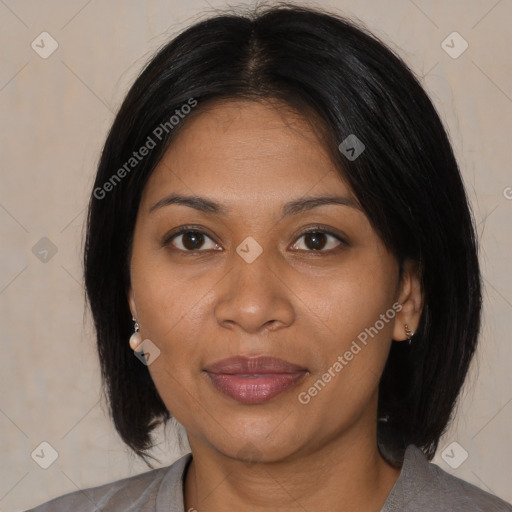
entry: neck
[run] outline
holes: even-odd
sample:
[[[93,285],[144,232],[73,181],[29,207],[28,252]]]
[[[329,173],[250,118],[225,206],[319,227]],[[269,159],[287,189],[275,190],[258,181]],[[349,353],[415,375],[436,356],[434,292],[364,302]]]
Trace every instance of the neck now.
[[[317,446],[308,453],[295,454],[287,459],[276,462],[258,462],[252,464],[227,457],[210,446],[195,439],[190,439],[193,456],[185,478],[184,490],[185,510],[225,512],[240,509],[252,512],[274,509],[287,512],[310,510],[341,510],[345,512],[380,511],[401,471],[392,467],[379,455],[375,435],[363,437],[357,431],[343,434],[343,439],[337,438],[326,441],[321,447]]]

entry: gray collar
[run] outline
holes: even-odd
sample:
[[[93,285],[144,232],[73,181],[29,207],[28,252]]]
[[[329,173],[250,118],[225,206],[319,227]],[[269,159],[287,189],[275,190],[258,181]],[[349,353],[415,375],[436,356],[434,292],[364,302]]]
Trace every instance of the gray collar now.
[[[403,502],[404,496],[414,496],[415,494],[410,488],[411,482],[420,481],[427,483],[429,479],[428,461],[422,451],[417,447],[413,445],[409,445],[405,451],[403,464],[400,475],[387,498],[381,512],[392,512],[400,509],[407,504]],[[163,480],[156,498],[156,508],[157,512],[184,512],[183,480],[185,473],[187,467],[192,458],[192,454],[189,452],[174,462],[170,467]]]

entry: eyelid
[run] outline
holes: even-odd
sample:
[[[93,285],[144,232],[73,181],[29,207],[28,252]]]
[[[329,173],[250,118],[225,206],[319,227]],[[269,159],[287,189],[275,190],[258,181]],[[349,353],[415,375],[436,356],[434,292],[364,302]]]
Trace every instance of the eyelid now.
[[[169,245],[173,240],[175,238],[188,232],[196,232],[204,235],[209,238],[218,245],[215,241],[212,236],[207,233],[204,228],[192,225],[184,225],[186,226],[181,226],[172,230],[163,237],[162,244],[165,247]],[[175,247],[174,249],[181,252],[188,253],[194,253],[205,252],[205,250],[186,251],[179,249]]]
[[[341,246],[350,246],[346,239],[346,236],[338,232],[327,226],[324,226],[320,224],[315,224],[317,225],[310,226],[299,232],[295,239],[294,246],[300,238],[305,235],[309,233],[317,233],[317,232],[329,235],[335,238],[339,241]],[[304,252],[317,253],[331,253],[337,250],[339,246],[338,247],[326,250],[320,250],[316,251],[312,250],[307,250]]]
[[[317,224],[300,231],[295,237],[292,246],[296,245],[298,240],[305,235],[311,233],[322,233],[326,235],[329,235],[337,239],[341,246],[349,246],[345,236],[333,231],[332,228],[318,224]],[[168,246],[173,240],[175,238],[188,232],[196,232],[206,236],[216,244],[218,245],[214,238],[204,231],[205,228],[192,225],[186,225],[175,229],[165,235],[162,242],[162,246]],[[311,253],[331,253],[337,250],[339,246],[338,247],[326,250],[294,250],[295,252],[299,251]],[[198,249],[194,251],[191,250],[187,251],[181,249],[175,248],[175,250],[188,253],[195,253],[206,252],[206,250]]]

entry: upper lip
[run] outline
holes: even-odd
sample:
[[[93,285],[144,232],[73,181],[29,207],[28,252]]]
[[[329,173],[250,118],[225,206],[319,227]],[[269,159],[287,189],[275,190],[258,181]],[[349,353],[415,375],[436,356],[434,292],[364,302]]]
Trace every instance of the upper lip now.
[[[217,361],[205,367],[205,371],[210,373],[229,374],[271,374],[294,373],[306,371],[306,369],[302,367],[279,358],[267,356],[250,357],[242,356],[235,356]]]

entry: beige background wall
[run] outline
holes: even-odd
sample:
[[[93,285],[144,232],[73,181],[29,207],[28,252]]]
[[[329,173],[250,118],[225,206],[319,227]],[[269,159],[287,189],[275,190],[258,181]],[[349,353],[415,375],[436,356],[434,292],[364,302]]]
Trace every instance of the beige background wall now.
[[[0,103],[2,123],[0,133],[0,227],[2,240],[0,252],[0,315],[2,354],[0,361],[0,512],[19,511],[61,494],[145,471],[146,467],[127,453],[106,417],[100,397],[99,376],[90,319],[85,317],[80,256],[85,206],[104,137],[125,92],[148,56],[173,33],[195,20],[208,5],[223,6],[224,2],[151,0],[144,1],[98,0],[0,0]],[[511,34],[512,4],[511,0],[391,0],[381,1],[333,0],[317,3],[359,19],[394,47],[421,77],[448,126],[461,166],[476,216],[482,249],[481,259],[485,280],[485,319],[479,352],[453,425],[443,439],[435,461],[446,470],[512,502],[512,434],[512,270],[512,174],[511,169],[512,85]],[[42,469],[30,455],[45,440],[58,452],[58,459],[47,469]],[[440,44],[455,30],[470,44],[459,58],[452,58]],[[180,455],[172,434],[154,453],[167,465]],[[34,40],[39,52],[51,49],[49,36],[37,37],[46,30],[59,46],[46,60],[30,46]],[[453,442],[444,455],[453,467],[467,451],[469,457],[455,470],[440,455]],[[462,41],[454,39],[452,52],[462,49]]]

